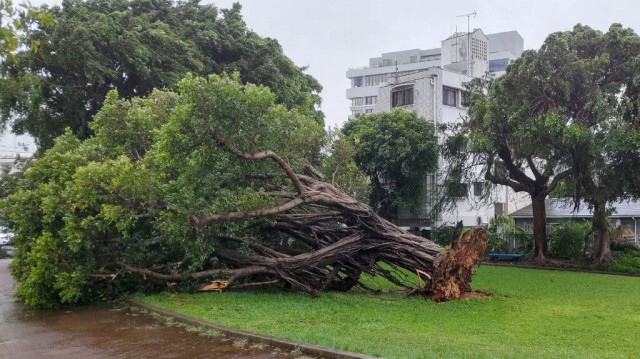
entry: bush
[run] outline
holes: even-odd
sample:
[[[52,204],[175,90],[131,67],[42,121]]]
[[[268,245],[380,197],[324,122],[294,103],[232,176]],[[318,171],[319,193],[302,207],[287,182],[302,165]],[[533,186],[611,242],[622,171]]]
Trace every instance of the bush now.
[[[549,237],[549,253],[551,257],[564,260],[568,260],[574,262],[583,262],[588,259],[588,255],[592,241],[592,225],[590,221],[583,222],[579,223],[571,221],[566,221],[554,226]]]
[[[532,246],[531,235],[519,227],[514,224],[511,216],[504,217],[500,216],[490,220],[488,228],[489,234],[487,252],[490,253],[518,253],[527,254],[532,252]]]
[[[635,251],[630,251],[620,254],[613,263],[605,265],[601,265],[598,269],[606,271],[619,272],[625,273],[640,274],[640,250],[633,250]]]
[[[442,226],[433,228],[431,232],[430,240],[444,247],[451,245],[451,242],[455,227],[451,226],[443,225]]]
[[[612,251],[623,252],[627,252],[638,251],[639,247],[633,242],[629,241],[623,242],[612,241],[611,244],[611,249]]]

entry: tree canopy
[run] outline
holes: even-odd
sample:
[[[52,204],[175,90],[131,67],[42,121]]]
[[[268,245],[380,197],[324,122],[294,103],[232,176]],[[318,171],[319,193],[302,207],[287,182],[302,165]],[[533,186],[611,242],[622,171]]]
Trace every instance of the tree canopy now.
[[[530,53],[524,61],[530,61],[526,72],[536,75],[526,85],[531,110],[533,114],[547,117],[547,129],[564,128],[562,137],[554,136],[554,131],[550,130],[550,142],[548,146],[565,152],[567,156],[564,166],[571,171],[573,182],[576,186],[575,194],[576,204],[585,199],[594,210],[593,227],[596,240],[592,257],[599,262],[607,262],[613,259],[610,250],[607,217],[607,202],[639,195],[638,188],[640,172],[640,134],[638,124],[640,105],[640,38],[632,29],[624,28],[618,24],[613,24],[605,34],[587,26],[577,25],[570,31],[551,34],[539,51]]]
[[[526,51],[508,67],[505,75],[492,81],[481,79],[473,81],[469,87],[472,91],[469,115],[457,135],[448,140],[445,154],[454,164],[449,172],[449,181],[458,181],[463,176],[473,176],[479,173],[492,183],[510,186],[516,191],[524,191],[531,195],[534,217],[535,256],[541,260],[546,254],[544,199],[563,179],[575,185],[576,204],[583,198],[594,207],[594,230],[597,239],[594,257],[600,261],[610,259],[605,209],[607,201],[636,195],[640,160],[640,143],[638,139],[638,88],[640,41],[633,31],[614,23],[606,34],[581,25],[576,25],[573,30],[549,35],[540,49]],[[470,160],[458,151],[467,142]]]
[[[13,52],[19,49],[21,45],[26,45],[32,50],[37,52],[40,43],[36,41],[25,43],[25,38],[30,32],[29,23],[36,22],[44,26],[52,26],[54,21],[52,15],[43,10],[36,10],[24,4],[19,5],[16,9],[14,2],[10,0],[5,0],[0,3],[0,58],[11,57]]]
[[[12,122],[14,133],[31,133],[43,150],[53,146],[53,139],[62,134],[67,127],[81,139],[90,136],[92,118],[102,106],[106,94],[114,89],[124,98],[149,95],[154,88],[171,88],[188,73],[203,75],[238,72],[243,82],[269,86],[275,94],[278,102],[290,109],[295,108],[323,124],[323,115],[319,110],[321,85],[285,56],[276,40],[261,37],[248,29],[240,14],[241,6],[237,3],[230,9],[220,11],[212,5],[202,5],[197,1],[175,2],[168,0],[153,1],[139,0],[65,0],[61,7],[44,8],[55,18],[55,23],[32,21],[26,41],[39,44],[37,52],[19,49],[12,57],[4,59],[0,69],[0,80],[5,91],[0,94],[1,124]]]
[[[438,156],[438,145],[433,126],[423,118],[419,118],[415,112],[409,112],[399,109],[389,112],[358,116],[344,124],[342,132],[355,143],[355,161],[359,168],[370,178],[371,186],[370,205],[384,217],[391,219],[397,217],[398,207],[404,207],[411,210],[417,210],[426,202],[426,175],[437,168]]]
[[[238,237],[243,239],[238,245],[261,243],[260,226],[248,220],[213,226],[201,226],[196,232],[189,221],[190,216],[237,210],[247,210],[274,205],[274,200],[266,192],[284,189],[282,172],[270,162],[245,162],[216,144],[212,131],[248,151],[271,149],[278,152],[293,168],[300,168],[303,158],[316,151],[324,136],[323,128],[310,118],[275,104],[276,96],[264,87],[242,86],[233,79],[213,77],[210,81],[192,77],[181,82],[178,93],[155,90],[148,98],[120,99],[115,91],[110,92],[91,126],[96,136],[81,142],[70,130],[55,140],[55,145],[26,170],[18,190],[2,201],[2,212],[7,213],[16,231],[17,251],[11,268],[19,283],[17,292],[28,304],[39,306],[82,301],[126,289],[131,282],[126,273],[118,274],[124,264],[171,273],[179,269],[188,272],[219,266],[212,254],[219,243],[216,238]],[[115,281],[101,281],[101,274],[114,274]]]
[[[324,152],[328,155],[322,162],[322,170],[326,181],[339,188],[352,197],[362,202],[368,202],[371,191],[371,187],[367,175],[358,166],[355,161],[356,147],[354,141],[344,135],[340,130],[336,129],[328,132],[328,143]]]
[[[446,161],[441,206],[445,208],[456,203],[458,184],[485,180],[495,185],[502,185],[510,187],[516,192],[524,192],[530,195],[533,210],[534,259],[539,262],[545,262],[547,254],[545,199],[561,180],[569,176],[569,171],[560,166],[561,161],[565,159],[563,151],[550,146],[548,142],[562,138],[563,126],[549,126],[551,116],[532,114],[526,84],[529,78],[520,76],[519,70],[528,66],[525,62],[528,56],[526,52],[522,58],[509,66],[507,74],[497,79],[485,78],[474,79],[467,86],[471,94],[468,115],[461,125],[453,128],[453,135],[447,139],[443,147],[443,155]],[[483,191],[482,200],[493,200],[493,191]]]

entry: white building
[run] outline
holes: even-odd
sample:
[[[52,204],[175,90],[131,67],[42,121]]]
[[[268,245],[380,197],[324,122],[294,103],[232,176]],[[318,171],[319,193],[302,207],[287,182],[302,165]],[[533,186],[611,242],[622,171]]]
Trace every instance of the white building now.
[[[442,41],[440,48],[427,50],[418,49],[387,53],[369,60],[369,66],[347,70],[347,77],[351,79],[352,88],[347,89],[347,96],[351,101],[352,115],[363,113],[379,113],[399,107],[409,111],[416,111],[419,116],[437,124],[460,122],[468,109],[463,105],[464,83],[489,71],[493,72],[498,76],[502,75],[509,63],[519,57],[523,50],[523,38],[515,31],[486,35],[481,30],[477,29],[470,33],[457,33]],[[511,189],[506,187],[499,188],[491,204],[479,204],[477,200],[483,188],[482,182],[462,183],[461,189],[469,195],[459,200],[456,213],[441,213],[436,219],[432,219],[430,202],[416,214],[400,209],[399,213],[398,224],[411,227],[431,227],[462,220],[465,226],[477,225],[478,219],[484,224],[497,215],[506,215],[529,204],[527,196],[515,195]],[[438,182],[441,177],[439,173],[433,173],[426,179],[427,187],[432,187],[433,182]],[[447,164],[440,162],[439,171]]]
[[[6,133],[0,133],[0,175],[7,168],[11,170],[14,168],[14,164],[17,159],[31,158],[35,149],[35,145],[30,137],[26,136],[17,136]]]
[[[457,33],[442,41],[441,47],[432,49],[424,50],[417,49],[385,53],[380,57],[369,58],[369,65],[363,67],[349,69],[345,75],[351,80],[351,88],[347,89],[346,94],[351,103],[352,116],[359,113],[373,113],[376,103],[379,87],[388,83],[390,78],[423,71],[433,67],[440,67],[463,75],[468,73],[472,76],[481,76],[487,71],[492,71],[498,76],[504,73],[507,66],[510,62],[519,57],[523,50],[523,38],[515,31],[485,35],[481,30],[477,29],[470,33]],[[469,45],[472,49],[472,57],[467,56]]]

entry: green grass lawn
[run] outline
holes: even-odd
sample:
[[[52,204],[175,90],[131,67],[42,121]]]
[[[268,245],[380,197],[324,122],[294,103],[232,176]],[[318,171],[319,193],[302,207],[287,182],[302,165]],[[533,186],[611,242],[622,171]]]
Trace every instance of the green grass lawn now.
[[[324,293],[318,299],[299,293],[253,291],[233,291],[221,293],[137,295],[138,299],[157,306],[226,326],[283,338],[387,358],[640,358],[640,278],[580,273],[494,267],[480,267],[471,287],[494,294],[492,298],[435,303],[419,298],[404,299],[400,294],[374,295],[356,291],[348,293]]]

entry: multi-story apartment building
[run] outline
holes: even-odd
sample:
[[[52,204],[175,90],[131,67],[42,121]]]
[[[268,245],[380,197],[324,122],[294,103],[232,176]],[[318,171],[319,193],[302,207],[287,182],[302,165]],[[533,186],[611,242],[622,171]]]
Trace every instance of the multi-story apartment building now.
[[[460,122],[467,110],[464,104],[464,83],[492,71],[497,76],[503,75],[508,64],[520,56],[523,50],[523,38],[515,31],[486,35],[478,29],[469,33],[457,33],[442,41],[440,48],[425,50],[418,49],[386,53],[370,59],[367,67],[347,70],[347,76],[351,81],[351,88],[347,89],[347,96],[351,101],[351,115],[384,112],[398,107],[414,112],[435,124]],[[494,216],[508,214],[527,205],[526,197],[515,195],[508,187],[498,188],[492,203],[480,203],[476,200],[484,189],[483,183],[479,181],[471,183],[461,183],[461,193],[468,193],[459,199],[456,212],[433,215],[430,200],[418,213],[399,209],[398,224],[406,226],[427,228],[461,220],[467,226],[475,225],[479,219],[485,224]],[[426,186],[430,188],[439,181],[446,163],[440,162],[439,171],[428,176]]]

